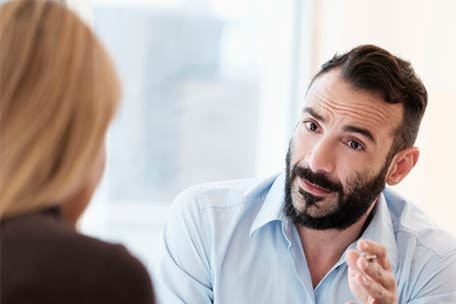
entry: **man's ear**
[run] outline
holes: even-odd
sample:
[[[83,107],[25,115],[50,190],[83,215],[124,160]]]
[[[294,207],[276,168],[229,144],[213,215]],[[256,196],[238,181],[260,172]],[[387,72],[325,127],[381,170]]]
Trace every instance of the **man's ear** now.
[[[386,179],[387,184],[391,186],[397,184],[404,179],[416,164],[418,160],[419,156],[419,149],[416,147],[409,147],[397,153],[394,157],[391,163]]]

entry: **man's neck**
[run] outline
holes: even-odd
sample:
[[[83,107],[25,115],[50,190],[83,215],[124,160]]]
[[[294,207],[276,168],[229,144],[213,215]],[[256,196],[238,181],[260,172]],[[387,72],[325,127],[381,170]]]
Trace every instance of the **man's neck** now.
[[[376,204],[373,204],[364,215],[354,224],[343,230],[338,230],[334,229],[330,230],[317,230],[300,226],[297,227],[312,279],[313,286],[316,287],[320,281],[339,259],[349,245],[359,238],[370,220],[370,215]]]

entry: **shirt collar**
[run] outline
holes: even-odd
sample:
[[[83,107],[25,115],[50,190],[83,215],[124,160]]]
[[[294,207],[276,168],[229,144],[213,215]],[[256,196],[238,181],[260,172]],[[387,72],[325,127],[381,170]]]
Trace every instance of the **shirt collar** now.
[[[284,198],[285,176],[285,171],[280,174],[276,175],[272,178],[268,179],[266,183],[262,183],[258,188],[262,189],[262,192],[266,189],[267,194],[261,208],[258,213],[251,227],[249,235],[251,237],[255,231],[263,227],[269,223],[277,220],[282,221],[284,216],[283,212]]]
[[[284,215],[283,211],[284,201],[285,171],[268,179],[255,188],[250,194],[259,197],[266,195],[264,202],[255,219],[251,227],[249,235],[250,237],[259,229],[274,221],[280,221],[284,220]],[[397,263],[398,252],[393,224],[384,194],[382,193],[379,197],[376,208],[374,210],[374,214],[371,221],[362,234],[360,238],[374,241],[383,244],[386,248],[390,260],[395,270]],[[345,262],[346,250],[337,264]],[[346,249],[356,249],[356,241],[355,241]]]

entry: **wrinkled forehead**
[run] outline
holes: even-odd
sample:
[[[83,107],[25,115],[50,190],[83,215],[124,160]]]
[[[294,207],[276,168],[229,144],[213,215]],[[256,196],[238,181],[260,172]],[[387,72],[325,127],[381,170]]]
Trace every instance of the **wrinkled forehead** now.
[[[377,131],[383,131],[393,134],[401,124],[403,115],[403,104],[393,104],[386,102],[381,94],[364,90],[354,88],[347,80],[343,79],[339,70],[334,69],[316,78],[308,91],[303,108],[310,108],[324,118],[331,119],[343,119]]]

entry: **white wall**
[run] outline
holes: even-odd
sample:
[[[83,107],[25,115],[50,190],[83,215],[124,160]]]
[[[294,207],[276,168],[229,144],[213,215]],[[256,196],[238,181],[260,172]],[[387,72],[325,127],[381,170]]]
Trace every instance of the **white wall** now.
[[[456,221],[453,217],[456,213],[455,190],[455,179],[451,177],[456,170],[456,164],[451,156],[456,155],[455,115],[456,111],[456,78],[454,74],[456,70],[456,19],[454,15],[456,8],[456,1],[394,0],[373,1],[359,0],[313,0],[316,8],[314,18],[315,36],[313,40],[313,71],[317,70],[319,65],[328,59],[336,52],[344,52],[357,45],[367,43],[376,44],[410,61],[428,89],[429,102],[417,143],[421,151],[421,155],[418,165],[402,184],[395,189],[405,195],[426,211],[427,214],[439,224],[456,235]]]

